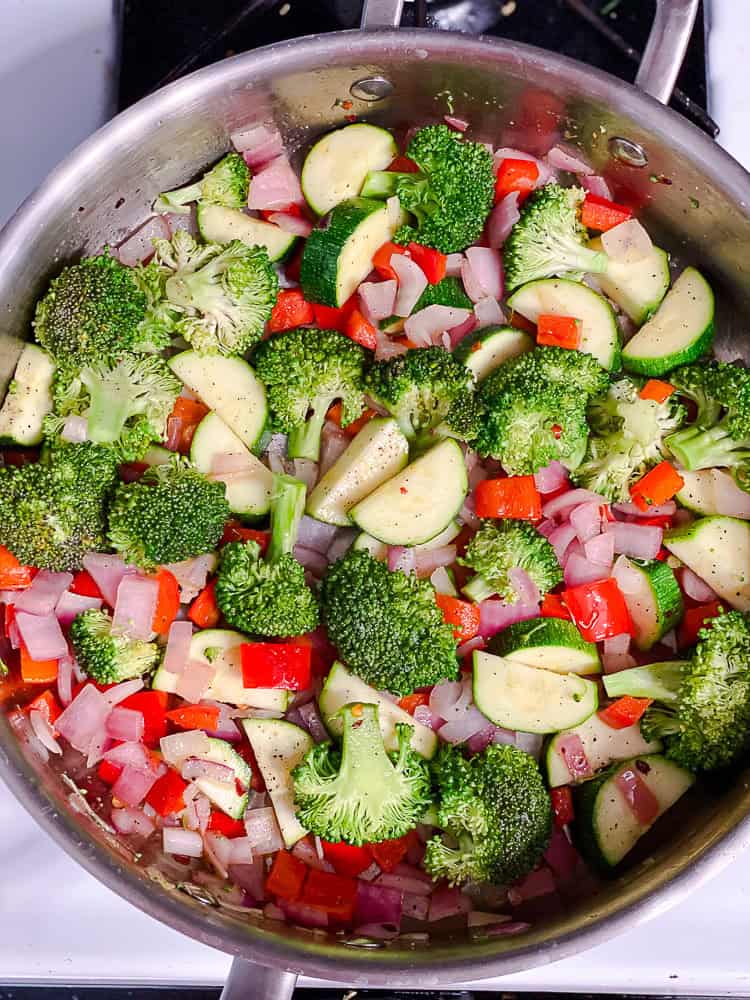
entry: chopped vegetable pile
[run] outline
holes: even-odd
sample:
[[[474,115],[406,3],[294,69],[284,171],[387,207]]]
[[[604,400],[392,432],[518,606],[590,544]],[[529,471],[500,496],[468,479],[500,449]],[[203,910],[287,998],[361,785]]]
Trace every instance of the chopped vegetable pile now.
[[[155,196],[154,217],[119,246],[65,266],[42,297],[0,412],[0,700],[28,751],[75,774],[89,805],[133,850],[238,911],[377,941],[465,927],[476,937],[519,933],[615,873],[642,836],[702,775],[737,763],[750,746],[750,380],[743,366],[712,359],[714,296],[705,278],[690,266],[677,275],[624,200],[576,154],[557,146],[542,158],[472,140],[450,120],[414,131],[404,150],[385,129],[358,122],[323,136],[308,150],[298,177],[275,130],[258,125],[236,134],[236,148],[195,181]]]

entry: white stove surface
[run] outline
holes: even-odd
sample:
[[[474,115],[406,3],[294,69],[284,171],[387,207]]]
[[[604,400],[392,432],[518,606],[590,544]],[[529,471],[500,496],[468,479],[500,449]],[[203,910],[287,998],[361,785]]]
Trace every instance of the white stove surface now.
[[[230,957],[183,937],[136,910],[89,876],[46,836],[0,783],[0,985],[43,984],[150,986],[165,984],[188,986],[221,985],[229,969]],[[106,119],[113,106],[114,0],[2,0],[0,7],[0,126],[5,154],[0,162],[0,224],[58,160]],[[669,912],[586,953],[530,971],[479,984],[475,988],[529,991],[598,992],[750,996],[750,965],[747,960],[747,929],[750,910],[750,856],[745,856]],[[750,165],[750,110],[745,74],[750,56],[750,27],[745,0],[712,0],[710,46],[711,112],[722,126],[721,143],[742,162]],[[303,979],[300,986],[325,985]]]

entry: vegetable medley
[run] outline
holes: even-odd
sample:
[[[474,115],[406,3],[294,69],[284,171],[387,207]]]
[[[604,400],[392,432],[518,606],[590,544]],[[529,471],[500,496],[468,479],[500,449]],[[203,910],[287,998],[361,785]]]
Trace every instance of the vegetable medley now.
[[[183,886],[197,885],[220,906],[366,939],[425,938],[432,923],[484,935],[517,934],[607,877],[701,775],[737,762],[750,741],[750,376],[738,363],[712,359],[714,297],[704,277],[691,266],[673,277],[668,256],[588,164],[559,146],[541,158],[472,141],[454,119],[417,130],[403,151],[385,129],[358,122],[321,137],[295,173],[274,129],[257,125],[233,136],[235,148],[195,182],[157,196],[152,217],[120,246],[64,267],[43,296],[0,413],[0,597],[3,619],[0,695],[20,740],[74,777],[99,819]]]

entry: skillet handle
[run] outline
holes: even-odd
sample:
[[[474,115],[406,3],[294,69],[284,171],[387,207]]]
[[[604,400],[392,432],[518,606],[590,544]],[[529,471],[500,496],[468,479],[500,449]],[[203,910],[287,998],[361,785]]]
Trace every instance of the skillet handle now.
[[[365,0],[362,12],[361,23],[361,30],[367,30],[382,28],[397,28],[400,24],[404,0]]]
[[[292,1000],[298,976],[296,974],[251,963],[236,957],[233,962],[225,985],[219,1000]]]
[[[698,10],[700,0],[657,0],[657,10],[644,53],[635,81],[636,86],[662,103],[668,103],[685,56]]]

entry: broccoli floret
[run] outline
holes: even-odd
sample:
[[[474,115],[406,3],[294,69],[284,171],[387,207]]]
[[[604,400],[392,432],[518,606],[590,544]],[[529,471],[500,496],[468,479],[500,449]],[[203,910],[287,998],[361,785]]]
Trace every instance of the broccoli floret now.
[[[264,247],[249,247],[236,239],[224,246],[219,244],[199,245],[189,233],[180,229],[171,240],[155,240],[156,263],[168,272],[165,283],[165,291],[169,304],[182,314],[175,324],[175,333],[183,337],[200,353],[243,354],[259,341],[275,304],[278,292],[278,278]]]
[[[398,751],[386,754],[378,720],[378,705],[353,703],[345,706],[338,713],[344,722],[341,751],[328,743],[317,744],[292,771],[295,802],[299,819],[306,829],[328,841],[358,845],[401,837],[414,828],[431,800],[429,768],[426,761],[409,746],[414,727],[401,723],[397,724]]]
[[[321,602],[329,637],[351,670],[375,688],[405,695],[420,687],[431,686],[445,679],[454,680],[458,677],[458,665],[455,654],[456,644],[451,627],[445,623],[435,601],[435,590],[430,583],[399,571],[392,572],[382,563],[363,550],[350,550],[345,556],[329,567],[322,581]]]
[[[580,209],[586,192],[579,188],[564,188],[554,183],[549,183],[534,192],[523,205],[519,219],[512,228],[503,248],[503,257],[506,286],[509,291],[534,280],[557,276],[580,278],[586,273],[598,273],[606,270],[608,259],[606,253],[590,249],[585,245],[589,235],[580,220]]]
[[[0,541],[24,564],[55,571],[81,569],[84,554],[106,547],[106,505],[117,479],[117,464],[113,451],[87,443],[55,445],[46,449],[40,461],[14,468],[7,466],[0,469]]]
[[[125,561],[149,569],[161,564],[176,562],[216,550],[230,512],[225,494],[226,488],[223,482],[211,482],[185,459],[175,456],[169,463],[149,468],[138,482],[120,484],[115,492],[110,510],[108,535],[110,543]]]
[[[453,437],[468,443],[475,442],[480,432],[481,424],[484,418],[484,409],[474,392],[466,392],[455,399],[452,403],[444,421],[437,429],[437,433],[446,436]]]
[[[484,521],[468,545],[465,556],[459,559],[459,563],[474,570],[476,574],[463,589],[464,593],[477,603],[497,594],[507,603],[512,603],[519,598],[511,575],[514,569],[524,570],[543,595],[563,581],[563,574],[553,547],[529,521],[508,519],[501,521]]]
[[[653,698],[654,703],[648,708],[641,721],[641,729],[646,740],[661,739],[665,742],[667,756],[691,771],[708,771],[731,765],[750,746],[750,615],[739,611],[730,611],[713,618],[709,626],[699,631],[699,640],[691,661],[633,668],[609,676],[605,685],[610,698],[625,695]]]
[[[605,395],[592,400],[587,411],[587,418],[591,431],[586,455],[582,464],[572,473],[576,483],[613,501],[628,501],[630,497],[629,488],[652,467],[665,458],[664,438],[679,428],[685,417],[685,409],[673,394],[662,403],[639,397],[640,386],[631,379],[623,378],[613,383]]]
[[[360,417],[364,408],[363,369],[371,354],[343,334],[330,330],[299,328],[270,337],[257,347],[253,357],[257,375],[266,386],[274,429],[289,434],[288,455],[292,458],[303,458],[318,461],[321,435],[329,406],[338,399],[342,405],[342,427]]]
[[[126,352],[160,348],[168,343],[164,331],[154,346],[154,338],[161,325],[158,319],[158,291],[153,284],[153,271],[146,268],[127,268],[105,252],[100,255],[83,259],[78,263],[67,267],[52,282],[45,296],[37,303],[34,321],[35,334],[40,344],[52,355],[59,366],[73,369],[89,363],[115,360]]]
[[[89,677],[101,684],[111,684],[141,676],[151,671],[156,665],[160,656],[159,648],[155,643],[132,639],[123,634],[113,633],[111,617],[103,611],[90,609],[77,616],[70,625],[70,636],[74,651],[79,664]]]
[[[411,441],[428,432],[445,418],[453,401],[469,394],[471,376],[467,369],[448,352],[438,346],[410,350],[405,354],[372,364],[365,377],[365,392],[395,417],[404,435]]]
[[[750,371],[745,367],[717,361],[711,361],[704,364],[694,364],[680,367],[668,376],[680,395],[693,401],[697,407],[696,419],[687,426],[666,438],[666,446],[686,469],[693,470],[715,467],[731,468],[738,483],[742,488],[750,489]]]
[[[113,447],[119,461],[127,462],[140,460],[152,442],[159,441],[165,436],[167,419],[183,386],[164,360],[156,356],[141,356],[129,354],[117,361],[87,365],[74,374],[64,371],[57,374],[53,390],[54,412],[45,419],[45,434],[53,436],[59,434],[68,416],[74,414],[85,417],[87,422],[87,439],[95,443]]]
[[[415,133],[405,154],[421,168],[416,173],[373,172],[368,175],[364,190],[381,197],[398,196],[401,208],[414,215],[414,224],[400,226],[394,240],[402,244],[416,242],[449,253],[462,251],[478,240],[493,204],[495,183],[492,155],[484,145],[466,140],[444,124],[426,126]]]
[[[305,483],[285,475],[275,475],[271,507],[271,537],[266,558],[261,560],[257,543],[231,542],[222,549],[221,562],[216,587],[217,604],[229,624],[246,632],[270,636],[293,636],[315,629],[319,622],[319,611],[315,597],[305,580],[304,569],[292,555],[306,501]]]
[[[230,153],[225,156],[212,168],[204,174],[201,180],[172,191],[162,193],[155,201],[153,210],[158,213],[190,214],[189,203],[198,201],[220,205],[229,208],[241,209],[247,205],[250,176],[250,171],[240,153]]]
[[[444,746],[431,766],[438,797],[437,810],[438,824],[445,833],[428,841],[424,861],[425,869],[436,879],[445,879],[451,884],[473,881],[506,884],[516,882],[536,866],[550,840],[552,820],[549,796],[535,760],[520,749],[507,745],[490,745],[486,750],[467,759],[459,748]]]
[[[610,382],[609,373],[593,356],[585,352],[554,347],[537,347],[531,351],[509,359],[496,370],[498,381],[504,379],[508,382],[524,380],[534,381],[542,379],[585,394],[588,398],[606,392]]]

